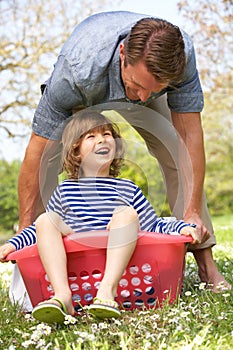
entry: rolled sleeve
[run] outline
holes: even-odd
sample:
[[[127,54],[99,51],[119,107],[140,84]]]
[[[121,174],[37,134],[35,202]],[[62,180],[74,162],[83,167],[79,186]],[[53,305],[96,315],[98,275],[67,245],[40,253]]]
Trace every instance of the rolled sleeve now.
[[[171,110],[175,112],[181,113],[194,112],[202,112],[204,105],[204,98],[199,78],[197,70],[192,80],[179,87],[175,90],[169,91],[167,92],[168,100],[168,105]]]

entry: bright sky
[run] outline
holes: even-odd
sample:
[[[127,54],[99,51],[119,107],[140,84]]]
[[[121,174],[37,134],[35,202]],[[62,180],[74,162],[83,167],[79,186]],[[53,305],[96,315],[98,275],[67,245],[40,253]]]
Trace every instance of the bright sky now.
[[[120,0],[120,5],[116,6],[116,8],[111,7],[112,10],[124,10],[141,13],[144,14],[148,14],[154,16],[160,17],[169,21],[177,25],[182,25],[182,20],[179,16],[177,8],[178,0],[122,0],[121,2]]]
[[[177,6],[178,0],[121,0],[119,5],[114,6],[110,5],[105,7],[105,11],[118,10],[123,10],[147,14],[154,16],[160,17],[169,21],[177,25],[182,26],[182,19],[178,13]],[[13,159],[19,158],[21,159],[23,158],[27,143],[28,139],[21,140],[18,143],[11,139],[6,139],[0,143],[1,147],[0,152],[0,157],[10,161]]]

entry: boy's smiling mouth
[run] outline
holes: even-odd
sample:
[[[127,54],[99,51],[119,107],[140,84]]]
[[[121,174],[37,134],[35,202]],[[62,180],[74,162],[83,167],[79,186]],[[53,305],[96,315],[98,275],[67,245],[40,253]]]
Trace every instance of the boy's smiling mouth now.
[[[110,152],[109,148],[105,147],[102,147],[98,149],[95,153],[99,155],[105,155],[109,153]]]

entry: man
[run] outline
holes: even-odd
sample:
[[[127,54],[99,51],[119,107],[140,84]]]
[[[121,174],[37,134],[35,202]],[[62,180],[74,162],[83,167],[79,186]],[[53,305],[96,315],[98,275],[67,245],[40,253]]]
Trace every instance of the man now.
[[[163,20],[129,12],[107,12],[89,17],[77,26],[63,47],[51,76],[42,87],[43,94],[35,114],[32,126],[33,130],[21,169],[19,179],[20,229],[30,225],[41,211],[40,194],[45,205],[54,187],[58,162],[56,143],[48,140],[59,140],[62,127],[68,117],[72,116],[72,111],[100,104],[111,103],[130,104],[129,113],[125,110],[122,114],[144,138],[150,152],[158,159],[164,175],[170,206],[174,215],[187,221],[196,223],[202,244],[195,246],[193,252],[198,265],[200,279],[210,285],[215,293],[221,285],[225,288],[231,288],[218,271],[213,259],[211,247],[216,243],[211,223],[203,196],[203,187],[205,168],[205,158],[200,113],[203,108],[203,96],[195,61],[195,55],[193,45],[189,36],[177,27]],[[44,157],[43,163],[47,165],[40,170],[40,164],[44,151],[51,145],[49,157]],[[179,156],[172,155],[174,143],[179,150]],[[169,120],[171,120],[177,132],[176,136]],[[168,103],[163,99],[166,95]]]

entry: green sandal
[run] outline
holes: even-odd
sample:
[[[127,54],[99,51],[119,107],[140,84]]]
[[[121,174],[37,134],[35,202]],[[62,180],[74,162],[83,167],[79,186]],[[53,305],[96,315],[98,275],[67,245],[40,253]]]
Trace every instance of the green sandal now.
[[[67,309],[65,305],[61,300],[54,297],[47,301],[49,302],[44,302],[37,305],[32,311],[32,316],[38,321],[50,324],[54,323],[63,324],[65,320],[65,318],[68,314]],[[60,305],[60,307],[57,305],[48,301],[52,300],[50,301],[54,300],[57,301]]]
[[[96,297],[95,299],[94,297],[94,303],[88,306],[88,312],[97,318],[103,319],[108,318],[117,318],[121,316],[121,312],[119,309],[118,303],[116,301],[110,300],[103,300]],[[107,305],[110,304],[112,305]]]

